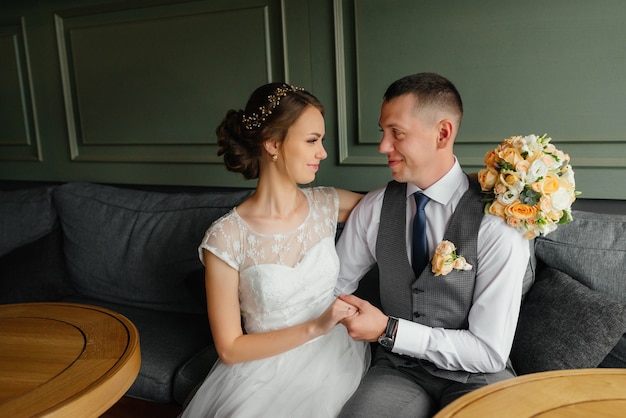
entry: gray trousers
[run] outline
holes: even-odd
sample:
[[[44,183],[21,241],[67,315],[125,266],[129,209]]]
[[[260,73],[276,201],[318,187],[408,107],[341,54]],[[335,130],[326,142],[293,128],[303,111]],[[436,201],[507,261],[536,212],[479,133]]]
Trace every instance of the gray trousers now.
[[[432,375],[417,363],[412,367],[395,366],[386,356],[378,356],[373,365],[366,374],[357,390],[344,406],[339,417],[344,418],[354,417],[359,418],[375,417],[380,418],[387,417],[402,418],[431,417],[441,409],[454,400],[469,392],[492,383],[514,377],[516,373],[509,367],[500,373],[480,373],[472,374],[466,384],[438,377]]]

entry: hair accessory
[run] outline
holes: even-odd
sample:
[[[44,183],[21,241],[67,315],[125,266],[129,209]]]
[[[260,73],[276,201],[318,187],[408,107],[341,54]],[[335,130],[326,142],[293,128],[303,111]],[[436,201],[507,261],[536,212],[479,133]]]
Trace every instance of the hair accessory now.
[[[251,130],[261,127],[262,124],[277,106],[279,106],[281,98],[286,96],[289,91],[303,91],[304,89],[300,87],[296,87],[292,85],[284,85],[287,87],[278,87],[274,94],[270,94],[267,98],[268,104],[264,106],[260,106],[258,114],[255,112],[248,116],[244,114],[242,116],[242,121],[246,129]]]

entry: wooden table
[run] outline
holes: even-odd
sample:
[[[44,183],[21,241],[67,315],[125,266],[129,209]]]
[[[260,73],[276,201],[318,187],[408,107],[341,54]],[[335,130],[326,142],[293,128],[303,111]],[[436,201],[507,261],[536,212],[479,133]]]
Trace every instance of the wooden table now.
[[[30,303],[24,304],[0,305],[0,417],[25,417],[40,416],[63,417],[97,417],[122,397],[137,377],[140,365],[139,335],[134,325],[124,316],[103,308],[85,305],[64,303]]]
[[[529,374],[492,384],[467,394],[450,404],[436,415],[436,418],[491,417],[539,417],[543,418],[566,417],[626,417],[626,369],[600,369],[585,369],[563,370]]]

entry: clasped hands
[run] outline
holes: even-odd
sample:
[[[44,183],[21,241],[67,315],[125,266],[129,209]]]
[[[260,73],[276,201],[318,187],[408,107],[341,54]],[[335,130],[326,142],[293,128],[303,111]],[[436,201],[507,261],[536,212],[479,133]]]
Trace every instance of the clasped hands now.
[[[353,295],[340,295],[335,301],[333,305],[337,312],[338,322],[344,325],[347,329],[350,336],[357,341],[362,341],[375,342],[378,338],[385,330],[387,324],[388,318],[382,311],[365,300]]]

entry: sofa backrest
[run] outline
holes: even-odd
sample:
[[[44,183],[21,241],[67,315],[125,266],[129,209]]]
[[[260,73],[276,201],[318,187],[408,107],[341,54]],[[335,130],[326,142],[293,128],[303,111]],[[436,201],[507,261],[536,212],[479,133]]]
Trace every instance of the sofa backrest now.
[[[57,215],[52,203],[52,187],[38,187],[22,190],[0,191],[0,257],[15,249],[39,239],[52,231],[57,222]]]
[[[66,262],[73,286],[77,293],[98,300],[165,311],[193,313],[204,312],[203,295],[194,295],[187,281],[192,274],[202,268],[197,249],[206,230],[213,222],[250,194],[251,190],[197,193],[164,193],[130,189],[90,183],[69,183],[54,189],[54,200],[63,229]]]
[[[0,304],[51,301],[62,299],[73,293],[67,277],[62,250],[62,235],[56,211],[52,203],[52,194],[53,186],[44,186],[39,185],[17,190],[0,190]]]
[[[561,226],[555,231],[545,236],[536,239],[536,252],[537,258],[547,265],[563,272],[590,288],[603,293],[626,305],[626,215],[592,213],[584,211],[575,211],[571,212],[574,219],[571,223]]]

